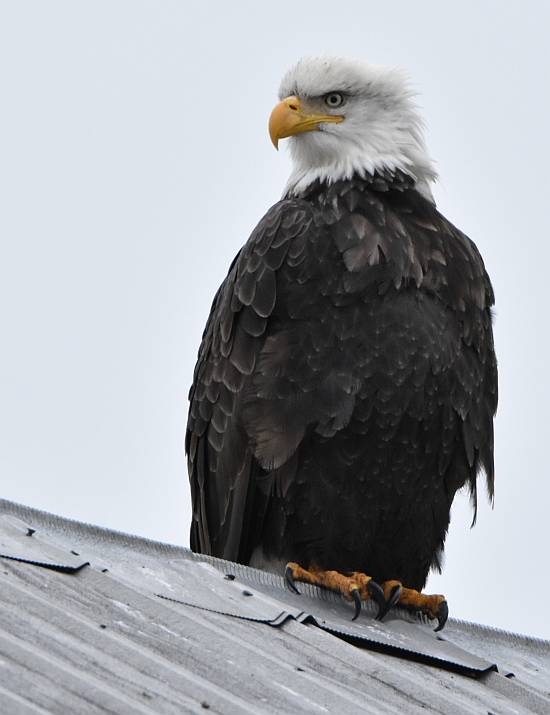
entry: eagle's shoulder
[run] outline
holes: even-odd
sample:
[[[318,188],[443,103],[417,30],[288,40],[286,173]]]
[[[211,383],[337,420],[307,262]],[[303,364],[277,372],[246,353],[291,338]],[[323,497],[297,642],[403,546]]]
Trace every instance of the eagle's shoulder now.
[[[190,396],[192,401],[197,381],[201,376],[201,369],[206,360],[216,361],[220,358],[228,358],[235,368],[245,374],[250,374],[253,368],[249,361],[254,358],[244,341],[262,336],[268,319],[272,313],[276,303],[277,293],[275,274],[286,259],[291,261],[300,252],[291,246],[294,241],[299,241],[306,234],[312,223],[312,210],[310,204],[302,199],[286,198],[273,205],[259,222],[247,241],[232,261],[227,275],[215,295],[202,338]],[[240,344],[235,345],[235,320],[240,317],[239,325],[242,338]]]

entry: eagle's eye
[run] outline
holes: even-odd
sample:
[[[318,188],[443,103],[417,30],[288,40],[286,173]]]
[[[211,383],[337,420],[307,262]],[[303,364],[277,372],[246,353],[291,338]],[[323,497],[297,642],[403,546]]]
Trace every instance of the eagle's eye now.
[[[341,93],[335,92],[331,92],[324,96],[324,101],[326,105],[330,108],[337,108],[341,106],[344,102],[344,97]]]

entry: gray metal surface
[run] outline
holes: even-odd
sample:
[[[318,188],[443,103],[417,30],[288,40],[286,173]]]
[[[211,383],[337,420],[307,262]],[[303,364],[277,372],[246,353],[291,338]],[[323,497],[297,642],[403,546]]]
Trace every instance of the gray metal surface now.
[[[355,624],[350,623],[350,606],[334,596],[306,588],[300,598],[285,591],[280,577],[218,560],[199,558],[182,548],[166,545],[68,520],[0,500],[0,713],[179,713],[194,712],[251,713],[427,713],[550,713],[550,642],[451,620],[439,640],[430,626],[402,616],[382,625],[373,622],[368,607]],[[410,660],[421,652],[437,659],[467,666],[477,678]],[[383,653],[352,645],[364,639],[360,646],[382,647]],[[64,565],[73,571],[63,572],[47,566]],[[223,578],[229,571],[236,579]],[[499,672],[489,670],[494,662]]]
[[[313,625],[354,645],[432,665],[475,677],[479,677],[498,668],[493,661],[483,659],[452,643],[429,628],[403,620],[392,614],[381,623],[368,616],[353,622],[350,617],[351,610],[342,602],[319,605],[319,598],[312,595],[296,595],[282,591],[277,600],[266,603],[262,596],[273,594],[273,586],[253,588],[251,584],[258,586],[254,571],[250,570],[242,579],[229,585],[219,580],[225,578],[220,572],[205,580],[209,587],[208,593],[203,593],[199,600],[185,600],[157,594],[165,600],[238,619],[257,622],[274,627],[281,627],[291,619],[303,624]],[[238,598],[231,592],[231,586],[237,586]]]
[[[89,564],[86,560],[82,559],[79,554],[73,551],[69,552],[65,550],[61,551],[52,547],[49,543],[36,534],[36,530],[30,527],[22,525],[18,519],[8,514],[0,514],[0,558],[13,560],[55,570],[64,573],[74,573]]]

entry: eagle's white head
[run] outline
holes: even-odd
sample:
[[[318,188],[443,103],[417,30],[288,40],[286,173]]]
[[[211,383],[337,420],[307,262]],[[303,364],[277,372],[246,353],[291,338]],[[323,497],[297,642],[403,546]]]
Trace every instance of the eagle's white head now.
[[[419,191],[433,201],[430,185],[437,177],[423,139],[423,125],[405,75],[401,71],[340,58],[314,57],[302,59],[285,74],[279,92],[281,102],[273,109],[268,128],[275,147],[280,139],[289,137],[293,168],[287,187],[289,193],[298,195],[317,179],[331,182],[381,170],[400,170],[414,178]]]

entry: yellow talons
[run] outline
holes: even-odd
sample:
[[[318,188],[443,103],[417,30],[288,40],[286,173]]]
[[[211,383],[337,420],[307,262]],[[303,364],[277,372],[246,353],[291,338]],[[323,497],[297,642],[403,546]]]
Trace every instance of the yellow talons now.
[[[285,580],[289,589],[295,593],[300,594],[295,582],[308,583],[312,585],[330,590],[341,595],[347,600],[353,600],[355,606],[354,621],[358,616],[361,610],[361,602],[371,599],[378,605],[377,619],[382,620],[395,604],[423,614],[438,621],[437,631],[441,630],[444,626],[448,616],[448,607],[444,596],[423,594],[416,590],[405,587],[397,580],[387,580],[381,586],[369,576],[361,572],[353,572],[345,574],[332,570],[322,570],[314,566],[307,569],[294,562],[288,562],[285,571]]]
[[[339,593],[348,599],[354,598],[353,593],[358,592],[361,600],[366,600],[369,596],[367,587],[372,578],[358,572],[354,572],[348,575],[341,574],[340,572],[332,570],[325,571],[313,567],[306,569],[294,562],[289,562],[286,567],[285,574],[286,581],[307,583]]]
[[[361,611],[362,602],[370,599],[376,601],[379,615],[386,606],[382,588],[369,576],[361,572],[352,572],[345,575],[337,571],[332,570],[324,571],[313,566],[307,569],[294,562],[289,562],[285,570],[285,581],[289,589],[295,593],[299,593],[296,582],[308,583],[312,585],[330,590],[341,595],[347,600],[353,600],[355,608],[353,620],[357,618]]]
[[[418,591],[403,586],[399,581],[393,580],[383,582],[382,586],[386,601],[388,601],[392,592],[395,592],[396,587],[401,587],[399,597],[396,603],[398,605],[423,614],[439,622],[436,631],[441,630],[444,626],[448,616],[448,609],[446,600],[443,595],[434,595],[424,594]]]

